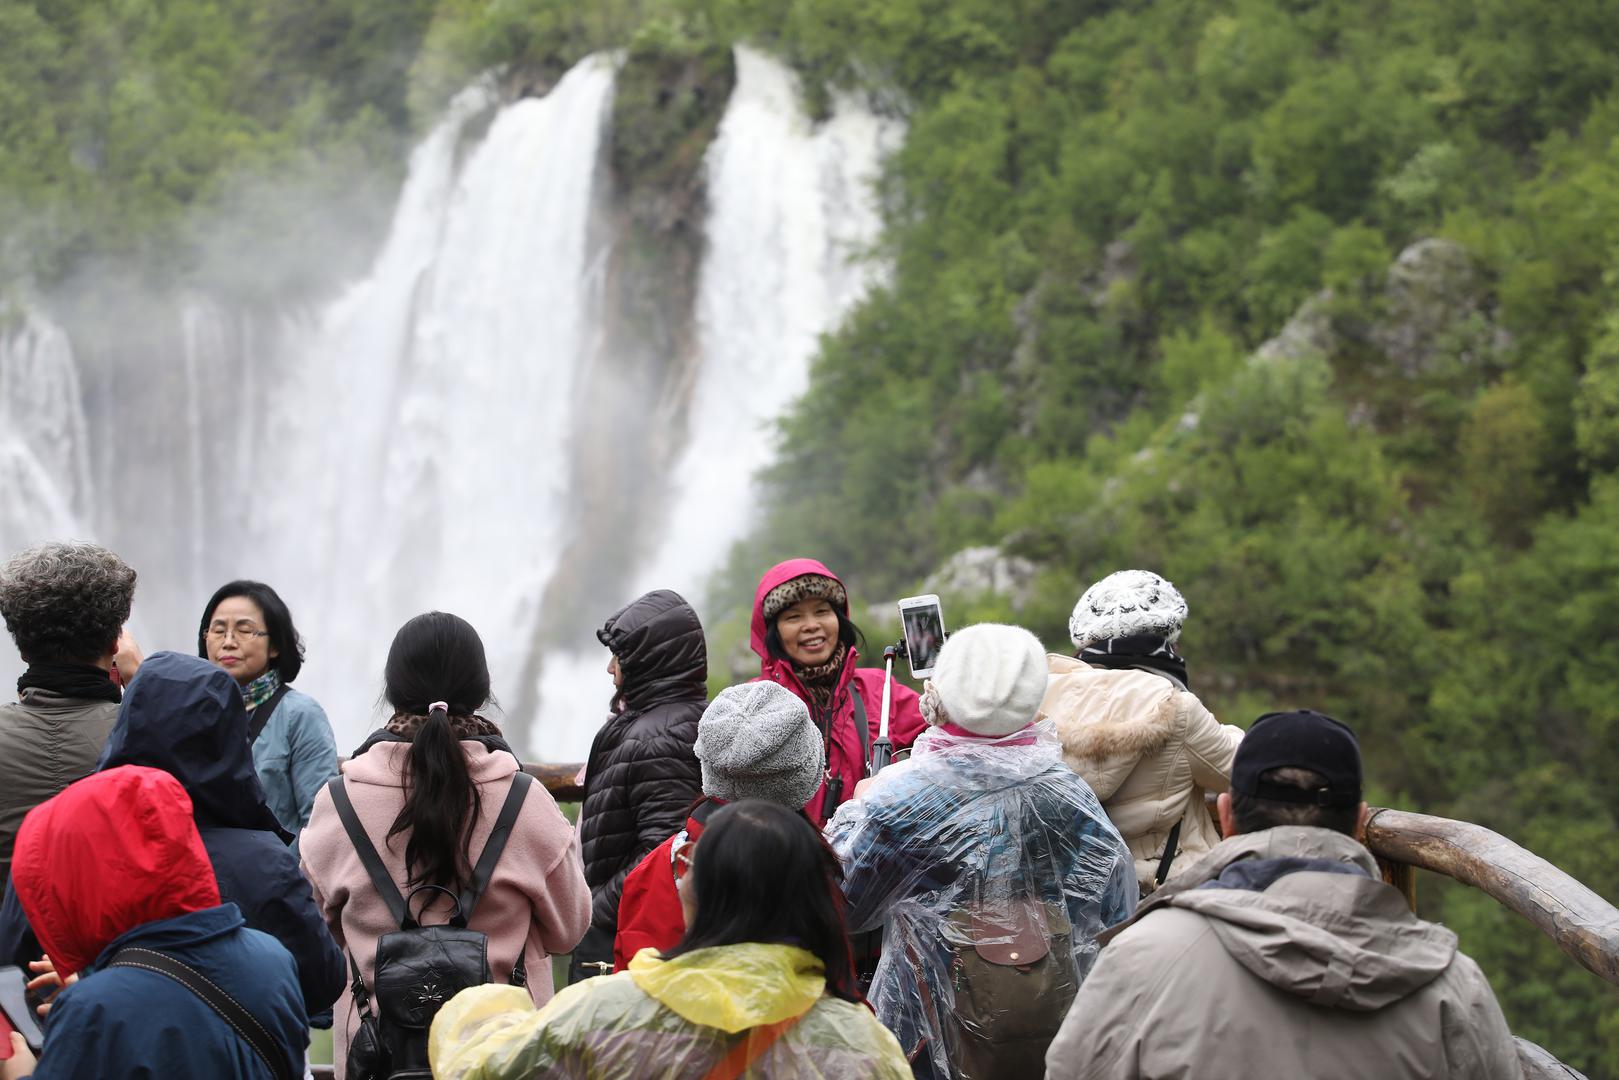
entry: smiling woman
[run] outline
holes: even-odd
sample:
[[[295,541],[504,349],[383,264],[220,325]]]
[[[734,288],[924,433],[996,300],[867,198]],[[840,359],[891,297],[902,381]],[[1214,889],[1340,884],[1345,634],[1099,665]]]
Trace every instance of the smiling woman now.
[[[272,587],[259,582],[240,580],[221,586],[205,607],[198,634],[198,654],[228,672],[239,685],[249,712],[248,737],[266,801],[284,829],[295,836],[307,823],[316,793],[338,771],[335,742],[327,716],[317,701],[289,686],[302,669],[303,646],[286,605]]]
[[[797,559],[780,563],[764,574],[756,594],[752,624],[752,648],[761,658],[761,677],[785,686],[805,702],[824,741],[827,765],[823,786],[803,809],[817,825],[824,824],[866,775],[869,749],[879,731],[884,671],[858,668],[860,632],[850,619],[847,590],[842,581],[817,560]],[[924,726],[915,691],[897,682],[893,687],[889,737],[895,749],[908,747]]]

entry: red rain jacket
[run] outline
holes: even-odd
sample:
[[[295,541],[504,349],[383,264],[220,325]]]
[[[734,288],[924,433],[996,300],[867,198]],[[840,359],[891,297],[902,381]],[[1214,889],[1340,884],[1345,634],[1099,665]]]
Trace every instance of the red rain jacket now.
[[[620,904],[614,948],[615,971],[625,971],[630,960],[643,948],[670,949],[679,943],[686,929],[673,871],[673,849],[677,833],[651,851],[626,877]],[[706,818],[725,801],[709,797],[696,807],[685,823],[685,841],[694,841],[702,834]]]
[[[12,880],[39,942],[61,976],[84,971],[117,937],[138,926],[221,905],[215,873],[194,822],[192,802],[177,779],[160,769],[124,765],[83,779],[28,813],[19,831],[12,864]]]
[[[857,668],[858,651],[851,647],[835,697],[827,771],[843,778],[842,801],[852,798],[855,785],[866,776],[867,764],[855,720],[855,709],[851,695],[858,694],[865,706],[871,741],[877,739],[880,729],[884,669]],[[841,581],[819,561],[804,558],[785,561],[767,571],[757,589],[753,607],[751,645],[761,660],[761,678],[782,684],[809,704],[810,698],[789,661],[770,657],[765,642],[767,627],[763,613],[764,597],[774,588],[797,577],[814,574]],[[889,738],[894,751],[909,747],[926,725],[920,713],[918,694],[896,678],[892,686]],[[823,826],[834,808],[823,808],[824,782],[803,809],[816,826]]]

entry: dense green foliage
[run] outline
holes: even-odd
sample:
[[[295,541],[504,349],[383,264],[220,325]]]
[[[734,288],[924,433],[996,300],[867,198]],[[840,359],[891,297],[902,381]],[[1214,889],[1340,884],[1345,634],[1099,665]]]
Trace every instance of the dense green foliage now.
[[[1312,704],[1349,720],[1364,736],[1377,799],[1494,826],[1616,900],[1619,893],[1619,325],[1612,314],[1619,296],[1619,7],[1601,2],[1480,4],[1175,0],[1131,3],[791,0],[732,10],[819,77],[901,93],[912,127],[886,187],[894,277],[824,348],[809,394],[787,421],[769,526],[738,560],[739,579],[785,549],[818,553],[872,599],[908,592],[960,547],[994,543],[1040,567],[1030,601],[960,596],[957,613],[1019,619],[1059,647],[1069,606],[1089,581],[1123,565],[1157,568],[1184,589],[1193,611],[1183,642],[1203,694],[1220,715],[1243,722],[1267,707]],[[1492,980],[1514,1027],[1595,1076],[1619,1076],[1619,997],[1476,892],[1423,885],[1427,912],[1454,925]],[[1307,305],[1281,347],[1250,358]],[[1426,237],[1458,246],[1427,245],[1396,270],[1395,256]]]
[[[337,214],[381,222],[408,140],[473,72],[495,65],[541,86],[588,50],[617,45],[680,60],[747,37],[796,63],[817,109],[832,87],[864,90],[911,125],[883,186],[892,279],[826,342],[809,392],[787,421],[766,524],[734,557],[732,605],[741,608],[760,569],[782,555],[816,554],[841,571],[866,602],[910,592],[960,548],[991,543],[1037,568],[1027,596],[946,596],[950,618],[1016,618],[1059,648],[1069,607],[1087,582],[1119,566],[1151,566],[1177,582],[1193,606],[1184,642],[1199,690],[1220,716],[1241,721],[1273,706],[1314,705],[1346,718],[1364,735],[1376,800],[1489,824],[1616,900],[1619,893],[1619,290],[1619,7],[1605,0],[1406,0],[403,0],[253,5],[237,0],[0,0],[0,275],[58,276],[92,253],[155,252],[174,273],[196,272],[198,214],[256,218],[251,236],[295,248],[321,223],[258,194],[257,177],[327,195]],[[1596,1078],[1619,1078],[1619,997],[1475,891],[1422,883],[1426,912],[1453,925],[1490,977],[1514,1027]],[[642,78],[626,96],[625,130],[693,102],[658,95]],[[624,167],[667,167],[655,126],[615,149]],[[694,144],[671,142],[686,167]]]

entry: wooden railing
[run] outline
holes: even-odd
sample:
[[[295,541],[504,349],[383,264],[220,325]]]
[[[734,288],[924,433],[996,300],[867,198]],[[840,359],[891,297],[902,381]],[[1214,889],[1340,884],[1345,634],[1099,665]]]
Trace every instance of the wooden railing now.
[[[1472,823],[1384,808],[1374,808],[1368,822],[1365,841],[1389,883],[1400,890],[1414,911],[1417,869],[1439,874],[1479,889],[1547,935],[1566,954],[1605,981],[1619,986],[1619,910],[1574,878],[1499,834]],[[1578,1080],[1581,1075],[1535,1044],[1519,1039],[1519,1055],[1526,1080]],[[576,783],[580,764],[532,764],[524,766],[559,802],[580,801],[584,792]],[[326,1067],[316,1066],[316,1080],[330,1075]]]
[[[1619,909],[1552,864],[1492,831],[1471,823],[1389,809],[1374,809],[1368,822],[1366,843],[1390,877],[1389,867],[1400,877],[1400,868],[1413,868],[1438,873],[1478,889],[1531,923],[1578,963],[1611,984],[1619,985]],[[1414,881],[1403,885],[1409,901],[1414,899]]]

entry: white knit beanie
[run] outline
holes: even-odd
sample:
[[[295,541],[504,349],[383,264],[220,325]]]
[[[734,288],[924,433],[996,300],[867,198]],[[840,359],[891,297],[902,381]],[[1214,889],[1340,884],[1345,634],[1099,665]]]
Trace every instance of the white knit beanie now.
[[[717,695],[700,718],[694,750],[700,762],[704,794],[730,802],[750,798],[764,799],[794,809],[802,808],[818,790],[825,766],[823,742],[803,701],[785,687],[767,680],[728,687]]]
[[[1116,572],[1091,585],[1079,599],[1069,621],[1070,637],[1076,648],[1083,648],[1096,642],[1140,635],[1163,637],[1172,644],[1177,640],[1188,613],[1187,602],[1170,582],[1150,571],[1131,569]]]
[[[984,737],[1001,737],[1014,733],[1033,721],[1047,689],[1048,671],[1045,650],[1033,633],[1016,626],[986,623],[966,627],[949,636],[936,661],[929,688],[946,715],[931,719],[934,723],[948,721]]]

